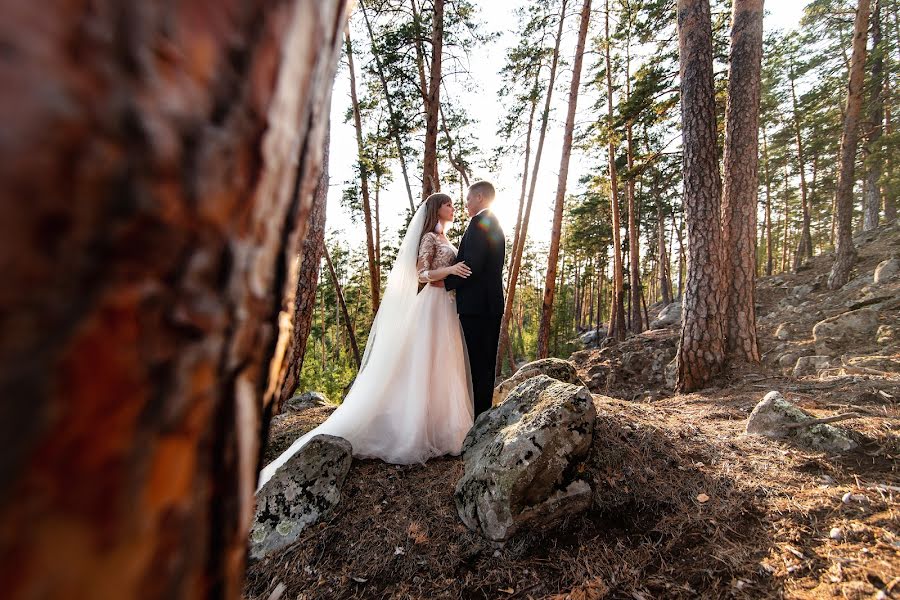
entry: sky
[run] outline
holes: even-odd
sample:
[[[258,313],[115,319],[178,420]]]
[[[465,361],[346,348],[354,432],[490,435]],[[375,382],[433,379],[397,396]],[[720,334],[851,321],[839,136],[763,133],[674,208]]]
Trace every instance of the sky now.
[[[442,92],[441,103],[465,104],[470,116],[478,121],[478,142],[487,157],[500,142],[495,131],[506,109],[497,93],[501,84],[498,73],[502,67],[508,50],[517,40],[515,32],[517,21],[513,12],[518,3],[508,0],[473,0],[486,31],[500,32],[496,40],[473,50],[468,67],[477,91],[462,94],[459,83],[449,77]],[[327,206],[326,228],[328,239],[336,238],[351,248],[364,248],[365,234],[362,222],[353,222],[341,203],[341,195],[347,181],[352,178],[357,152],[355,132],[352,122],[345,123],[344,118],[351,106],[349,76],[346,66],[341,66],[337,75],[332,100],[331,123],[330,182]],[[539,245],[549,243],[553,206],[556,192],[562,147],[563,128],[571,70],[560,71],[553,99],[554,110],[548,129],[538,178],[528,237]],[[495,184],[498,194],[493,209],[507,235],[511,236],[515,224],[522,173],[522,157],[515,156],[504,162],[496,172],[488,172],[478,165],[473,168],[473,179],[489,179]],[[395,240],[409,202],[399,165],[396,161],[394,181],[380,196],[382,240]],[[799,23],[806,0],[770,0],[766,4],[765,30],[792,29]],[[597,167],[597,161],[573,149],[567,181],[567,193],[577,192],[579,177]],[[578,24],[577,14],[567,18],[566,35],[560,49],[561,54],[570,64],[574,53]],[[592,100],[580,96],[576,118],[576,128],[594,117],[588,109]],[[581,76],[583,83],[595,58],[587,56]],[[420,184],[410,172],[414,198],[418,200],[416,188]],[[598,24],[593,20],[589,37],[595,35]],[[458,197],[458,185],[451,190],[444,190]],[[408,164],[412,171],[418,170],[413,162]]]

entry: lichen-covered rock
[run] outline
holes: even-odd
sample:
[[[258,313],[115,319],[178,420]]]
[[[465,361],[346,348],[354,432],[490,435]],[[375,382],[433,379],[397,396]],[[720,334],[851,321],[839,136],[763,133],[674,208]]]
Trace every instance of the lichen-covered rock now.
[[[342,487],[352,462],[352,447],[348,441],[339,437],[321,434],[314,437],[279,469],[275,474],[257,493],[257,508],[250,535],[250,558],[257,560],[293,543],[304,529],[328,515],[340,501]]]
[[[813,420],[815,418],[789,402],[778,391],[771,391],[756,405],[747,422],[746,433],[760,435],[770,438],[788,440],[810,448],[828,452],[837,453],[852,450],[859,446],[847,430],[827,424],[819,424],[802,427],[790,427],[794,425]]]
[[[798,377],[817,374],[822,370],[828,368],[832,359],[828,356],[814,355],[816,356],[804,356],[797,359],[793,371],[793,376]]]
[[[819,322],[813,327],[813,336],[817,354],[822,355],[834,356],[838,355],[846,348],[852,344],[871,342],[874,338],[879,324],[877,311],[872,308],[863,308],[846,312]]]
[[[315,391],[308,391],[294,396],[285,402],[285,411],[294,412],[307,409],[329,403],[327,397],[322,393]]]
[[[874,284],[884,284],[900,275],[900,259],[893,257],[889,259],[881,262],[876,268],[874,274]]]
[[[564,516],[586,510],[591,502],[591,488],[587,482],[577,477],[577,465],[586,457],[590,447],[596,412],[591,395],[585,387],[561,382],[541,373],[518,385],[502,404],[480,415],[463,443],[464,474],[457,484],[454,496],[458,514],[466,526],[493,541],[506,541],[525,523],[530,528],[539,528]]]
[[[680,323],[682,315],[682,306],[681,302],[672,302],[661,309],[657,316],[650,324],[650,329],[660,329],[669,327]]]
[[[495,388],[491,405],[496,406],[502,403],[516,386],[530,378],[543,374],[562,382],[583,385],[577,374],[574,364],[568,361],[556,358],[548,358],[531,362],[524,365],[511,377],[504,381]]]

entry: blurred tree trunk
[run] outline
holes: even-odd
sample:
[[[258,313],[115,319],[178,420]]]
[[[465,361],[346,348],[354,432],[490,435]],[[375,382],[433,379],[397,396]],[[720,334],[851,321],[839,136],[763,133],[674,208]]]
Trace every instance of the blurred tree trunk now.
[[[859,119],[862,104],[864,72],[870,3],[869,0],[858,0],[854,29],[851,62],[843,131],[841,138],[838,180],[835,196],[835,219],[836,223],[835,260],[828,279],[828,287],[833,290],[841,288],[849,280],[850,272],[856,261],[857,256],[852,239],[852,223],[854,172],[858,137]]]
[[[724,359],[725,343],[723,311],[724,295],[720,214],[720,184],[717,158],[715,110],[712,59],[712,35],[709,0],[678,0],[677,9],[681,87],[685,219],[687,228],[688,273],[684,299],[681,336],[677,357],[677,389],[683,393],[701,388],[720,372]]]
[[[310,211],[308,229],[299,254],[295,291],[286,295],[280,319],[280,334],[275,356],[284,356],[279,374],[273,373],[270,385],[278,390],[277,403],[272,414],[280,414],[284,405],[300,384],[302,369],[314,313],[321,259],[325,250],[324,238],[329,177],[329,132],[324,141],[321,173],[313,197],[313,203]]]
[[[789,171],[787,158],[785,158],[784,173],[784,192],[783,215],[783,235],[780,272],[785,272],[787,268],[789,252],[789,226],[790,222],[789,205]]]
[[[569,165],[573,140],[574,122],[577,104],[583,59],[590,14],[590,0],[583,0],[579,33],[573,66],[567,115],[565,125],[562,151],[554,209],[546,279],[537,344],[537,359],[546,358],[549,353],[549,338],[554,299],[556,288],[556,273],[559,256],[561,232]]]
[[[370,289],[373,306],[373,314],[377,312],[380,302],[380,281],[375,253],[375,247],[370,200],[368,184],[368,171],[366,166],[365,151],[360,110],[358,101],[352,45],[349,30],[345,31],[346,49],[350,76],[352,109],[358,149],[358,161],[364,220]]]
[[[664,215],[661,202],[657,199],[657,216],[658,256],[658,278],[663,304],[668,306],[672,301],[672,291],[671,280],[669,272],[669,260],[667,250],[665,234]]]
[[[884,100],[882,96],[884,73],[884,54],[882,42],[881,17],[881,0],[876,0],[872,16],[872,31],[873,57],[869,91],[869,118],[866,153],[867,161],[867,180],[866,193],[863,201],[864,205],[863,230],[867,231],[878,227],[882,196],[880,182],[882,172],[881,155],[878,148],[884,121]]]
[[[4,123],[4,142],[0,147],[0,263],[7,286],[0,298],[0,427],[5,449],[0,456],[0,565],[4,598],[240,598],[263,432],[275,401],[265,395],[275,353],[277,318],[308,218],[320,167],[327,114],[347,2],[284,1],[279,3],[197,2],[187,4],[126,2],[58,5],[52,10],[19,8],[7,11],[0,23],[5,49],[16,56],[0,70],[0,122]]]
[[[723,265],[726,302],[726,351],[729,358],[759,362],[755,308],[757,201],[758,192],[759,110],[760,106],[763,21],[763,0],[734,0],[732,17],[724,158],[724,181],[722,213],[724,261]],[[802,148],[798,129],[798,152]],[[807,236],[809,212],[807,208],[806,215]]]
[[[640,333],[644,328],[641,315],[641,293],[639,234],[639,220],[637,213],[635,190],[633,128],[633,121],[629,118],[626,124],[626,139],[628,178],[626,182],[626,192],[628,208],[628,224],[630,299],[629,329],[634,333]],[[631,96],[630,53],[630,34],[626,42],[626,104],[630,101]]]

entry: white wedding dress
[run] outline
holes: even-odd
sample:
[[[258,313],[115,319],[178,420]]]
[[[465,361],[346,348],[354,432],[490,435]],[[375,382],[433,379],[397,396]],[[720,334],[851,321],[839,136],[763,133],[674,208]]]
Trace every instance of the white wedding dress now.
[[[424,219],[424,201],[410,223],[387,282],[384,297],[372,326],[361,368],[345,399],[326,421],[298,439],[260,473],[259,487],[263,486],[281,466],[315,435],[326,434],[342,437],[351,443],[354,457],[377,458],[393,464],[422,463],[433,457],[448,454],[457,455],[473,421],[472,385],[464,339],[455,306],[455,296],[441,287],[427,285],[417,293],[424,271],[452,265],[457,249],[433,233],[428,233],[418,242]]]

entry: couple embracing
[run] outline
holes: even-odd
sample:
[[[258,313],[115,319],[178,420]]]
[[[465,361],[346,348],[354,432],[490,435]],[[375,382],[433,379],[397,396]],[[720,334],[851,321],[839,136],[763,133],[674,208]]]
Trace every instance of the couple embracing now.
[[[420,205],[410,223],[387,282],[382,302],[374,320],[359,372],[344,401],[324,423],[297,439],[287,450],[261,471],[259,485],[264,485],[286,461],[316,435],[329,434],[349,440],[356,458],[378,458],[393,464],[422,463],[433,457],[458,453],[475,417],[491,407],[499,331],[504,306],[502,272],[505,256],[505,239],[496,217],[490,209],[496,195],[492,184],[481,180],[468,188],[466,204],[470,220],[457,252],[444,233],[453,222],[454,210],[451,198],[445,194],[432,194]]]

